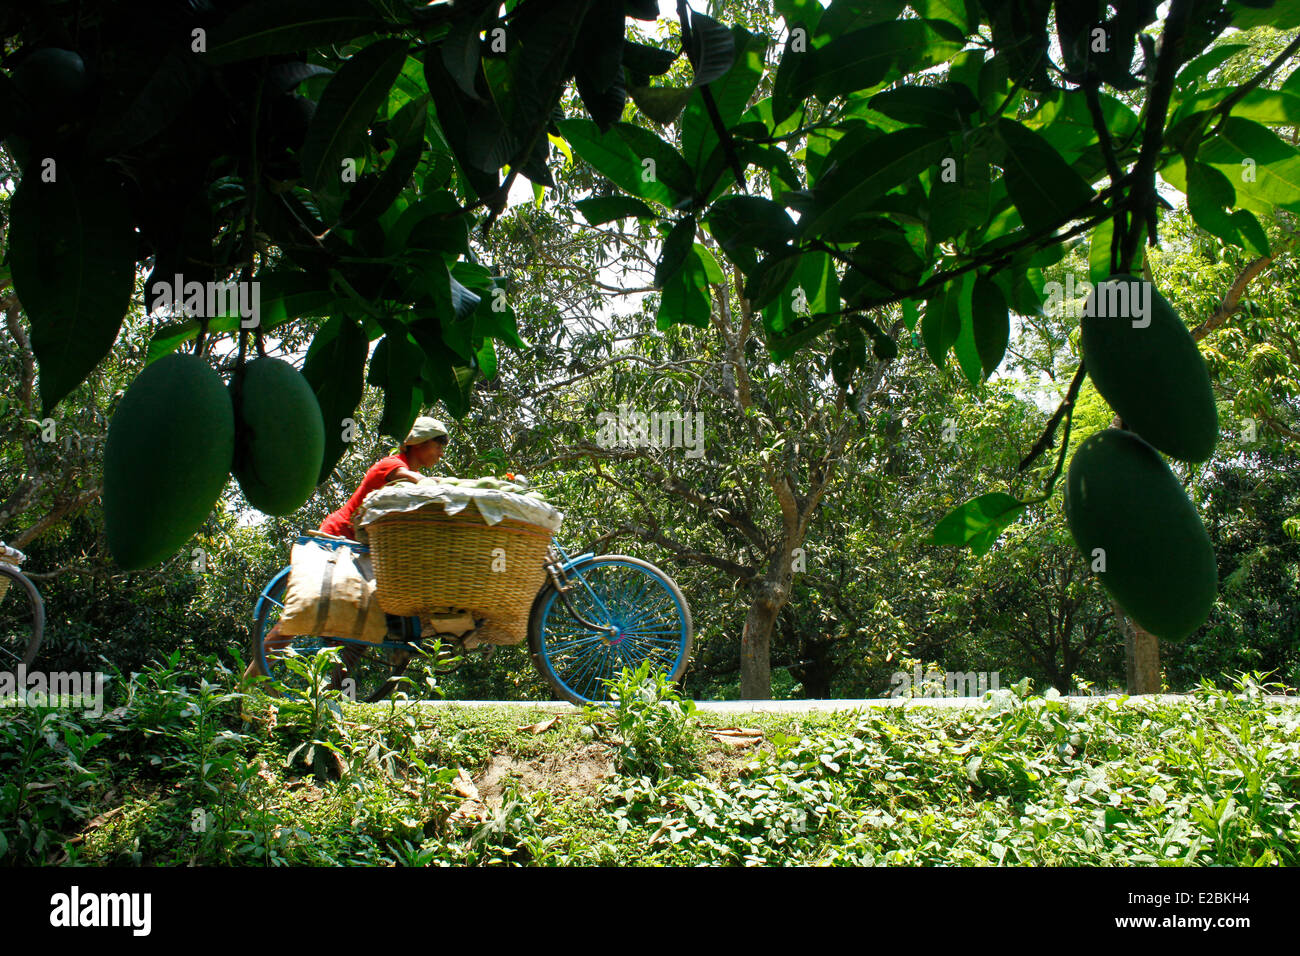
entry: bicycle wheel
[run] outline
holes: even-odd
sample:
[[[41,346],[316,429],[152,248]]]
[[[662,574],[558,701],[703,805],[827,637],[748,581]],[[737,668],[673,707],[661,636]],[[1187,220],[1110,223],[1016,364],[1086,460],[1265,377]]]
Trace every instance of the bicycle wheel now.
[[[573,586],[567,597],[575,610],[590,622],[615,627],[615,634],[589,629],[570,615],[552,582],[546,583],[535,601],[529,624],[530,648],[535,665],[561,697],[578,705],[608,701],[605,682],[617,677],[624,667],[635,668],[645,661],[672,681],[680,678],[688,665],[693,636],[690,613],[684,596],[670,576],[646,561],[622,555],[608,555],[582,561],[568,573]]]
[[[44,620],[43,601],[34,584],[16,568],[0,563],[0,606],[0,672],[13,672],[19,665],[30,666],[36,657],[43,636]]]
[[[376,645],[357,641],[305,635],[279,636],[272,647],[267,647],[267,640],[283,609],[283,597],[290,569],[285,568],[264,588],[255,607],[252,648],[253,659],[260,671],[286,687],[291,693],[302,696],[306,689],[303,679],[283,664],[286,654],[310,656],[331,648],[342,648],[339,662],[333,670],[330,687],[343,691],[358,701],[373,702],[386,698],[394,690],[412,655],[409,645],[387,642]]]

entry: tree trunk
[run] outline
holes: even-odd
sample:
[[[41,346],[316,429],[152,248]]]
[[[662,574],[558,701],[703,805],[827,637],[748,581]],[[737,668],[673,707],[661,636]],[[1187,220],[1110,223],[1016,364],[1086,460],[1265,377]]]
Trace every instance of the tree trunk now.
[[[1161,677],[1158,638],[1141,628],[1123,613],[1117,605],[1113,605],[1125,637],[1127,691],[1130,695],[1159,693],[1161,689]]]
[[[771,699],[771,678],[770,661],[771,639],[777,616],[785,602],[785,597],[789,593],[765,578],[758,587],[746,617],[741,641],[740,694],[741,699]]]
[[[1159,639],[1138,626],[1117,603],[1112,601],[1112,607],[1125,638],[1127,692],[1131,695],[1160,693]],[[1123,422],[1117,414],[1112,421],[1112,427],[1119,428]],[[1145,276],[1150,281],[1149,267]]]
[[[831,643],[814,639],[807,642],[801,651],[806,661],[793,673],[803,686],[804,697],[811,699],[826,699],[830,697],[831,684],[834,672],[830,660]]]

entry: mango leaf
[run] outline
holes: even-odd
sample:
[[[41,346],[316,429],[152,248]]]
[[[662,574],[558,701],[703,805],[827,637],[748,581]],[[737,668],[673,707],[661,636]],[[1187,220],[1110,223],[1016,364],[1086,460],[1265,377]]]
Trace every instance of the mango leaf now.
[[[931,177],[928,208],[930,235],[933,241],[940,242],[953,238],[970,229],[982,226],[989,218],[995,186],[992,176],[987,150],[977,145],[954,152],[955,167],[946,162],[947,156]]]
[[[384,392],[384,408],[379,428],[381,434],[400,437],[406,435],[418,414],[422,397],[419,385],[424,358],[423,352],[401,322],[392,320],[385,324],[386,335],[378,342],[371,357],[367,381]]]
[[[590,115],[603,130],[621,118],[627,98],[624,64],[626,46],[624,12],[618,4],[597,3],[589,7],[581,27],[569,66],[572,70],[579,94]]]
[[[974,554],[983,556],[1006,528],[1017,519],[1027,505],[1006,493],[988,493],[966,502],[945,516],[935,527],[931,542],[936,545],[969,545]]]
[[[836,339],[840,342],[831,352],[830,363],[833,379],[838,386],[845,389],[850,383],[854,372],[866,364],[866,338],[862,329],[855,325],[846,325],[837,329]]]
[[[887,361],[896,358],[898,354],[898,344],[870,318],[862,313],[851,316],[851,321],[866,332],[871,337],[873,353],[878,360]]]
[[[779,252],[768,256],[758,262],[746,275],[743,293],[750,302],[752,308],[760,309],[782,292],[798,267],[799,254],[790,252]]]
[[[1232,56],[1250,47],[1246,44],[1221,44],[1213,49],[1187,62],[1175,76],[1175,86],[1184,91],[1206,76]]]
[[[1114,226],[1114,219],[1106,219],[1097,225],[1090,234],[1089,261],[1089,281],[1094,285],[1104,281],[1111,275],[1111,245],[1113,240]]]
[[[698,91],[688,88],[670,87],[633,86],[627,91],[642,113],[660,125],[666,125],[674,123],[694,94],[698,96]]]
[[[772,257],[788,257],[793,264],[789,271],[774,264],[770,282],[782,281],[781,287],[775,290],[762,308],[764,323],[771,339],[773,334],[782,335],[806,322],[809,315],[837,311],[840,304],[838,275],[832,259],[824,252],[814,252],[792,255],[792,250],[779,250]],[[763,268],[761,262],[757,271]]]
[[[575,205],[590,225],[595,226],[612,221],[632,217],[650,219],[656,218],[654,211],[642,201],[629,196],[610,196],[578,200]]]
[[[965,34],[969,34],[975,31],[979,24],[979,10],[974,0],[914,0],[911,4],[921,18],[935,20],[945,20],[951,23]]]
[[[1266,215],[1270,214],[1269,206],[1278,206],[1300,214],[1300,154],[1267,127],[1255,122],[1230,115],[1222,124],[1219,134],[1202,143],[1197,154],[1198,160],[1219,168],[1229,179],[1237,193],[1238,205]]]
[[[386,102],[389,92],[406,59],[407,40],[389,39],[374,43],[350,57],[327,84],[309,127],[300,154],[303,175],[324,213],[340,204],[343,191],[343,160],[359,159],[367,148],[365,135],[378,108]]]
[[[955,131],[963,128],[966,119],[979,107],[972,97],[968,100],[960,98],[954,89],[965,89],[952,84],[952,88],[938,87],[903,86],[878,94],[871,98],[870,103],[872,109],[910,125],[925,126],[936,130]]]
[[[692,86],[699,87],[709,84],[723,76],[732,66],[735,56],[735,46],[730,29],[712,18],[691,10],[689,23],[691,28],[689,57],[694,67],[695,76]]]
[[[1229,244],[1241,246],[1243,242],[1240,231],[1233,222],[1228,210],[1235,204],[1236,195],[1232,185],[1220,170],[1200,162],[1193,161],[1188,171],[1188,209],[1193,219],[1200,227]]]
[[[1295,0],[1278,0],[1271,4],[1252,3],[1237,0],[1228,6],[1232,14],[1232,25],[1243,30],[1262,25],[1278,30],[1285,30],[1300,26],[1300,3]]]
[[[516,316],[503,295],[490,294],[482,297],[474,316],[474,329],[476,337],[488,337],[502,342],[514,350],[521,350],[527,347],[518,332]]]
[[[922,128],[910,127],[864,143],[841,160],[837,160],[817,181],[814,206],[800,221],[800,233],[806,236],[822,236],[870,208],[872,203],[886,192],[940,162],[952,149],[949,135],[945,132]]]
[[[124,110],[96,124],[86,148],[89,155],[113,154],[148,141],[172,124],[190,107],[195,96],[211,78],[207,60],[193,56],[187,50],[170,50],[159,62],[156,70],[141,90]],[[0,87],[0,96],[6,96],[7,91]]]
[[[912,299],[905,299],[901,304],[902,316],[905,328],[910,332],[915,329],[920,318],[920,312],[916,300]]]
[[[837,314],[841,303],[838,274],[833,259],[825,252],[810,252],[794,258],[795,266],[790,276],[762,310],[763,321],[770,351],[775,361],[783,361],[841,319]]]
[[[41,166],[31,162],[12,199],[8,250],[14,288],[31,324],[31,341],[39,371],[39,389],[43,416],[80,384],[111,349],[133,294],[137,243],[130,212],[121,183],[107,168],[81,166],[66,158],[59,163],[55,180],[43,183]]]
[[[733,27],[732,40],[735,53],[733,62],[727,72],[709,84],[709,90],[724,128],[731,128],[741,118],[762,74],[765,40],[751,34],[739,27]],[[682,154],[692,168],[699,172],[719,141],[705,103],[702,90],[694,89],[688,99],[681,123]],[[697,181],[701,189],[709,183],[702,175]]]
[[[1039,108],[1024,118],[1024,125],[1041,136],[1050,146],[1066,158],[1075,159],[1090,149],[1096,149],[1097,138],[1086,96],[1081,90],[1056,90],[1049,96],[1044,97]],[[1098,92],[1098,101],[1106,127],[1116,148],[1131,138],[1138,128],[1137,116],[1125,103],[1104,92]]]
[[[957,282],[957,310],[960,322],[960,328],[953,346],[960,368],[972,386],[978,385],[983,377],[982,360],[975,337],[974,314],[972,303],[973,288],[975,281],[975,272],[966,272]]]
[[[481,99],[476,88],[476,82],[479,72],[481,45],[480,33],[483,26],[483,17],[466,16],[453,22],[446,35],[438,46],[438,52],[448,73],[467,97],[476,100]]]
[[[488,380],[496,379],[498,372],[498,362],[494,344],[491,339],[485,339],[475,352],[476,361],[484,378]]]
[[[738,196],[721,199],[711,207],[706,221],[712,234],[729,258],[747,272],[756,264],[755,248],[768,252],[774,252],[786,246],[796,233],[797,227],[785,209],[776,203],[761,197]]]
[[[807,344],[822,335],[827,329],[831,328],[839,317],[835,315],[815,314],[810,316],[802,316],[795,322],[778,332],[765,325],[769,351],[774,361],[783,362]]]
[[[622,63],[628,70],[647,76],[656,76],[668,73],[679,54],[676,52],[625,40]]]
[[[369,182],[357,184],[344,205],[339,223],[350,228],[376,219],[388,209],[408,184],[424,152],[424,131],[427,119],[427,97],[421,97],[404,105],[389,124],[388,135],[396,143],[394,153],[384,170]]]
[[[415,250],[425,250],[442,253],[449,258],[456,258],[465,254],[468,248],[468,234],[464,216],[446,216],[461,208],[455,196],[447,190],[432,191],[426,188],[422,197],[404,210],[386,234],[385,253],[391,257]]]
[[[617,123],[612,129],[626,144],[637,158],[639,174],[643,180],[647,177],[661,179],[675,197],[674,205],[679,206],[694,193],[694,177],[691,169],[677,150],[661,138],[650,131],[629,123]],[[647,165],[646,160],[653,161]]]
[[[809,59],[802,64],[791,92],[797,101],[813,93],[823,102],[860,90],[868,89],[895,75],[906,75],[944,62],[962,50],[964,43],[959,30],[943,20],[902,19],[881,23],[838,36],[822,47],[808,52]]]
[[[784,124],[788,121],[797,121],[797,117],[791,116],[809,94],[810,87],[805,75],[812,66],[813,51],[807,47],[806,37],[801,39],[792,31],[781,54],[773,82],[771,99],[772,125]]]
[[[365,333],[353,319],[343,313],[330,318],[316,334],[305,358],[302,373],[311,386],[319,404],[325,426],[325,452],[317,484],[329,477],[345,450],[344,421],[352,417],[362,396],[369,341]]]
[[[983,5],[987,11],[996,55],[994,59],[1001,60],[1007,76],[1020,86],[1033,91],[1046,91],[1052,87],[1047,74],[1049,39],[1047,29],[1047,19],[1052,6],[1051,0],[1009,0],[993,4],[986,0]]]
[[[1045,139],[1019,123],[1005,118],[998,121],[997,134],[1005,147],[1004,174],[1007,190],[1025,225],[1035,233],[1066,223],[1092,198],[1093,190]]]
[[[915,286],[925,270],[925,263],[915,250],[906,229],[891,220],[881,217],[860,220],[854,224],[854,231],[860,240],[852,252],[851,268],[846,270],[843,286],[843,297],[848,304],[868,306],[872,299],[893,296],[904,290]]]
[[[586,90],[593,92],[588,80],[599,86],[616,73],[616,64],[621,57],[622,17],[599,16],[613,11],[598,11],[597,19],[588,26],[586,22],[593,0],[549,0],[546,4],[519,4],[510,21],[505,75],[495,79],[490,68],[501,61],[484,60],[484,67],[504,124],[504,131],[519,140],[517,146],[507,148],[502,164],[516,162],[520,148],[527,146],[549,119],[566,78],[575,66],[581,68]],[[575,63],[573,56],[578,38],[591,39],[589,30],[601,31],[600,20],[605,28],[616,25],[613,37],[606,34],[599,40],[594,63],[584,59]]]
[[[250,3],[235,11],[213,33],[207,55],[211,63],[218,64],[307,50],[347,41],[386,28],[385,22],[375,14],[374,8],[364,0],[280,0],[275,4]]]
[[[1233,105],[1229,115],[1268,125],[1289,127],[1300,125],[1300,95],[1291,92],[1259,89],[1253,89]],[[1184,120],[1211,110],[1234,92],[1231,88],[1215,88],[1198,92],[1183,100],[1170,126],[1177,125]]]
[[[420,388],[426,402],[440,400],[454,417],[462,419],[469,409],[469,395],[477,375],[477,361],[467,362],[446,344],[440,322],[435,318],[423,318],[408,324],[409,333],[419,345],[425,357],[421,372]]]
[[[436,137],[440,142],[434,144],[439,150],[444,141],[461,173],[458,183],[468,199],[483,197],[495,191],[499,186],[498,170],[481,168],[471,147],[470,130],[486,120],[489,113],[500,123],[494,106],[472,100],[459,88],[442,61],[436,46],[426,50],[424,61],[424,79],[435,105],[438,122],[427,126],[431,139]]]
[[[986,379],[1001,365],[1009,341],[1010,329],[1009,310],[1001,289],[987,277],[980,276],[974,283],[971,295],[971,306],[975,347]]]
[[[840,0],[832,3],[825,12],[800,9],[799,16],[808,27],[815,26],[817,34],[829,37],[837,36],[875,24],[899,18],[905,6],[904,0]]]
[[[702,244],[697,242],[694,246],[695,253],[699,258],[704,268],[708,283],[719,284],[725,281],[724,273],[710,250]]]
[[[694,217],[688,216],[676,223],[669,232],[663,244],[660,258],[656,265],[653,285],[662,289],[667,281],[678,273],[688,257],[693,251],[696,223]]]
[[[689,247],[682,266],[665,282],[660,301],[656,322],[658,330],[663,331],[677,324],[685,324],[706,329],[710,320],[711,300],[708,288],[708,275],[704,265],[693,247]]]
[[[961,329],[961,318],[959,313],[960,283],[950,281],[926,301],[926,309],[921,321],[921,335],[927,352],[935,366],[941,369],[945,366],[948,351],[956,341]]]
[[[693,175],[683,159],[671,146],[650,132],[622,123],[617,123],[603,135],[593,121],[581,119],[560,120],[557,126],[576,154],[600,173],[625,191],[643,200],[650,200],[672,208],[692,193]]]

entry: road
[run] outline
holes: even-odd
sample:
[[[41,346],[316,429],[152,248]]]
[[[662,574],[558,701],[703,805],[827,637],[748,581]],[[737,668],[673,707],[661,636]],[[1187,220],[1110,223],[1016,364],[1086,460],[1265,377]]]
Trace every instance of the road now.
[[[992,702],[976,697],[928,698],[909,698],[800,700],[762,700],[696,701],[697,708],[704,712],[739,713],[756,712],[779,713],[787,712],[844,711],[864,708],[889,707],[980,708],[988,706]],[[578,708],[568,702],[545,702],[482,700],[425,700],[423,704],[436,707],[524,707],[541,711],[559,713],[576,712]],[[1059,698],[1081,706],[1088,706],[1113,700],[1124,700],[1129,703],[1171,703],[1186,699],[1186,695],[1138,695],[1126,698],[1115,696],[1074,696]],[[1300,697],[1269,695],[1264,698],[1269,703],[1291,706],[1300,705]]]

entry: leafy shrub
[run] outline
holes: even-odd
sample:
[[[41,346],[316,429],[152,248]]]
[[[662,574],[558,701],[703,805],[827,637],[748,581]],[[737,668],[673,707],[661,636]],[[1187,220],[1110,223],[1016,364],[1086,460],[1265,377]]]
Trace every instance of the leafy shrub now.
[[[683,776],[698,771],[702,760],[702,739],[694,718],[696,707],[694,702],[681,696],[673,683],[660,672],[651,670],[651,662],[645,661],[636,670],[624,669],[619,679],[609,685],[611,706],[607,709],[589,705],[585,710],[588,718],[601,727],[611,723],[615,748],[615,767],[621,775],[646,776],[654,780],[673,775]]]

